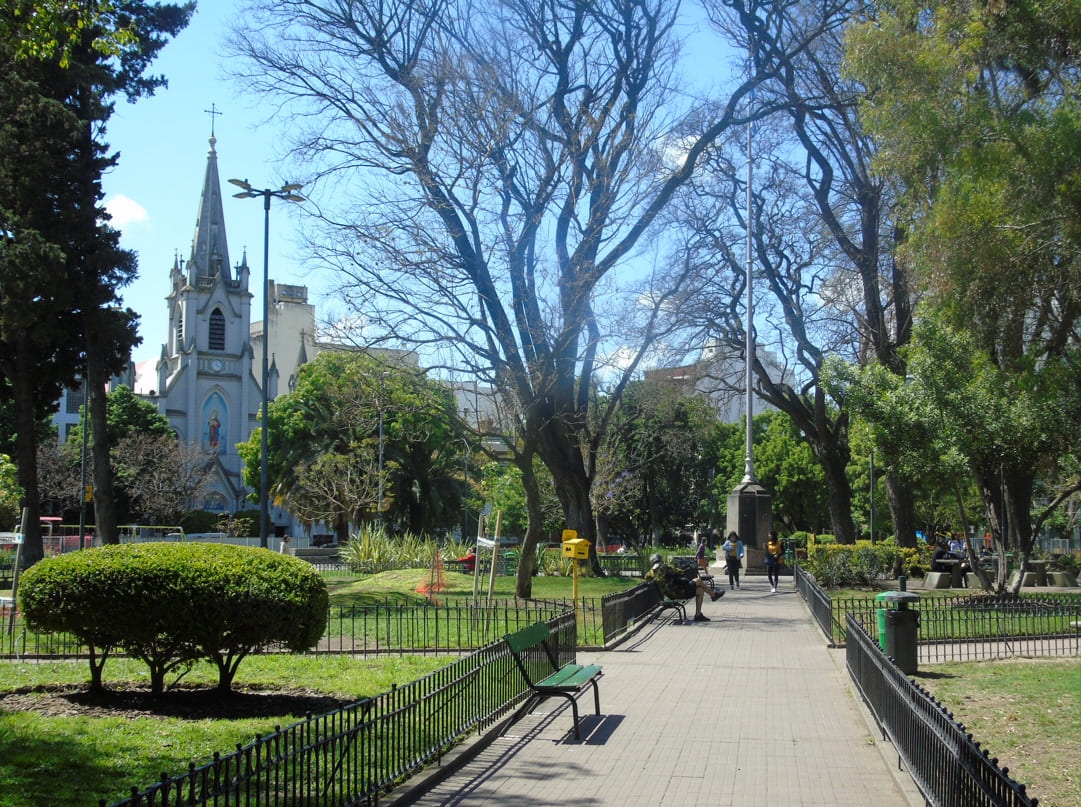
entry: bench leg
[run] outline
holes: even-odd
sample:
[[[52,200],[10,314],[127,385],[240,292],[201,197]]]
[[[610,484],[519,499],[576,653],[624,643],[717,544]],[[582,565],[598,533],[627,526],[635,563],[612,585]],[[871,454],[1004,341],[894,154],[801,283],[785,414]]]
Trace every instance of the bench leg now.
[[[574,733],[577,740],[581,739],[579,720],[579,716],[576,699],[574,698],[573,694],[566,694],[565,696],[570,702],[572,709],[574,728]]]
[[[539,704],[548,697],[558,696],[566,698],[570,703],[572,711],[575,738],[581,740],[579,717],[577,702],[573,694],[557,692],[552,694],[540,695],[534,694],[519,708],[505,726],[500,736],[504,736],[511,726],[522,718],[532,713]],[[600,716],[599,699],[599,690],[595,681],[590,681],[594,689],[594,694],[596,713]]]

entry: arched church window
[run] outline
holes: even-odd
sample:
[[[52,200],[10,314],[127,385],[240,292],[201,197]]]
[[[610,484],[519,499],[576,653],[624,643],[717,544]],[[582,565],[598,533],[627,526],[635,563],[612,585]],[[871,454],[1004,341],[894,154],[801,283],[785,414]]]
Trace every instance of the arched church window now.
[[[182,347],[184,338],[184,327],[183,314],[178,312],[176,319],[176,345],[178,350]]]
[[[209,332],[209,349],[225,351],[225,337],[226,327],[225,318],[219,307],[215,309],[210,315]]]

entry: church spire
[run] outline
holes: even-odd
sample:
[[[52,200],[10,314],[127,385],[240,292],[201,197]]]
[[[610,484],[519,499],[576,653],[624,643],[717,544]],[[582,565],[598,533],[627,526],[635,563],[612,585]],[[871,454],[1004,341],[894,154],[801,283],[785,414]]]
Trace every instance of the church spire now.
[[[209,140],[210,148],[207,158],[207,165],[191,254],[188,264],[189,283],[197,286],[201,278],[216,278],[219,274],[226,280],[230,280],[230,268],[216,152],[216,137],[212,134]]]

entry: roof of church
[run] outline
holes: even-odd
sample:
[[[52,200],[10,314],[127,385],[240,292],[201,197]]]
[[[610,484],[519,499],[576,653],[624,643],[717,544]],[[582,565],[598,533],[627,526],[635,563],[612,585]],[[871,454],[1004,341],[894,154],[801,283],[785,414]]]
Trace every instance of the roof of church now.
[[[225,280],[231,280],[230,267],[216,151],[216,137],[212,134],[209,140],[210,147],[193,242],[191,255],[187,267],[189,282],[193,285],[198,285],[201,278],[214,278],[220,273]]]

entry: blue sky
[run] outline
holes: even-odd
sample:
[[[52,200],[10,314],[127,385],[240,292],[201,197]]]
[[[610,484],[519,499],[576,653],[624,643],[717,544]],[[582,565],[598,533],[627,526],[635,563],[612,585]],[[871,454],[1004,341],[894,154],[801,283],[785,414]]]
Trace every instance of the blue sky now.
[[[211,133],[211,106],[222,112],[214,121],[219,170],[225,198],[225,217],[231,263],[239,262],[246,246],[252,273],[252,320],[262,319],[263,212],[262,199],[234,200],[227,178],[247,179],[257,188],[276,187],[292,179],[277,147],[283,132],[275,125],[260,125],[266,112],[223,76],[223,42],[238,4],[232,0],[201,0],[189,26],[164,47],[150,72],[166,75],[170,86],[133,104],[119,99],[105,135],[113,151],[120,151],[119,165],[104,178],[107,206],[114,218],[112,224],[122,232],[122,245],[139,253],[139,278],[123,291],[124,303],[142,316],[139,332],[144,342],[132,352],[135,362],[157,358],[166,337],[167,315],[165,297],[169,290],[169,273],[177,253],[186,261],[190,253]],[[309,300],[319,305],[319,287],[315,277],[303,270],[295,258],[295,213],[287,202],[273,202],[271,214],[270,277],[280,282],[309,286]]]
[[[262,319],[263,212],[261,199],[234,200],[228,178],[248,179],[255,188],[277,187],[298,177],[282,159],[283,123],[263,124],[270,110],[225,77],[224,39],[244,0],[201,0],[188,27],[165,46],[149,71],[167,77],[169,86],[133,104],[119,99],[105,135],[113,151],[120,151],[119,165],[105,176],[106,204],[113,216],[113,225],[122,232],[122,245],[139,255],[139,277],[123,293],[124,303],[142,315],[139,332],[144,341],[132,352],[135,362],[157,359],[167,335],[166,297],[174,255],[189,258],[209,145],[212,106],[222,113],[214,121],[219,170],[225,202],[224,211],[231,263],[237,264],[246,249],[252,272],[252,320]],[[307,286],[318,317],[326,314],[331,303],[325,297],[328,281],[298,262],[296,205],[275,201],[271,209],[270,277],[278,282]],[[685,10],[681,34],[686,37],[683,67],[696,84],[722,82],[729,74],[729,55],[713,36],[704,33],[700,10]]]

